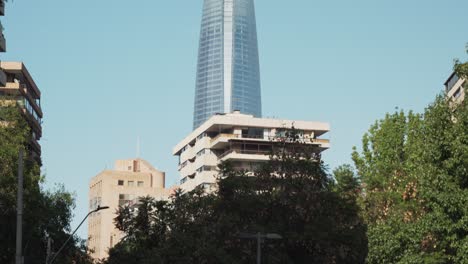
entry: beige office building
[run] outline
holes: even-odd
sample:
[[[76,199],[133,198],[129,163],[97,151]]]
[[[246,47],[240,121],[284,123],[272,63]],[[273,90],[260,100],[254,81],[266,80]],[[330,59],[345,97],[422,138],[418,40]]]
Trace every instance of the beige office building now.
[[[5,85],[0,84],[0,106],[18,106],[22,113],[30,128],[30,140],[28,146],[28,156],[27,158],[35,161],[39,164],[41,164],[41,147],[38,142],[42,135],[42,120],[43,114],[41,108],[41,93],[35,82],[26,67],[22,62],[0,62],[1,71],[5,76]]]
[[[319,138],[330,130],[328,123],[293,120],[286,120],[263,118],[258,118],[235,111],[229,114],[220,114],[213,116],[182,140],[173,150],[173,154],[179,157],[180,188],[184,191],[190,191],[199,186],[203,187],[208,192],[216,189],[216,178],[218,174],[217,166],[222,161],[231,161],[234,167],[243,169],[252,170],[260,163],[269,160],[272,147],[281,142],[287,132],[293,127],[298,130],[302,140],[306,144],[316,146],[315,150],[317,154],[329,148],[329,140]]]
[[[119,206],[136,203],[138,197],[150,196],[160,200],[168,199],[171,190],[165,188],[165,173],[156,169],[146,161],[141,159],[132,159],[128,160],[120,160],[116,161],[114,170],[105,170],[100,173],[91,179],[89,187],[89,211],[93,210],[100,206],[109,206],[109,209],[100,211],[91,215],[88,221],[88,249],[92,251],[92,258],[97,259],[107,258],[108,254],[108,250],[114,246],[121,240],[123,235],[115,226],[113,220],[116,216],[116,212]]]
[[[453,72],[445,83],[445,88],[448,99],[449,97],[453,102],[458,103],[464,100],[465,96],[465,92],[464,88],[467,84],[466,80],[462,78],[460,78],[454,73]]]

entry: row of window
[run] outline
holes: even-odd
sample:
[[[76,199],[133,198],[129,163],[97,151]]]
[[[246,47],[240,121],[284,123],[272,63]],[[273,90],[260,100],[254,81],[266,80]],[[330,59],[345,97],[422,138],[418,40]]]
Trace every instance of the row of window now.
[[[206,166],[202,166],[197,169],[196,172],[200,173],[206,171],[216,171],[217,169],[217,167],[215,166],[208,166],[204,165]]]
[[[135,181],[128,181],[127,184],[128,187],[135,187]],[[144,187],[144,181],[137,181],[136,184],[137,187]],[[123,186],[125,185],[125,181],[123,180],[118,180],[118,186]]]

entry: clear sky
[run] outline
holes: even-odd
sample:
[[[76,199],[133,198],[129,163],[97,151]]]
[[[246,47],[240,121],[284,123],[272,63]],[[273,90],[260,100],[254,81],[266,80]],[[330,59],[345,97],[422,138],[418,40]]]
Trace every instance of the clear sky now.
[[[7,4],[6,17],[1,19],[5,29],[8,52],[0,55],[1,60],[23,60],[41,90],[44,115],[42,146],[46,187],[53,187],[55,183],[64,183],[68,190],[76,193],[77,203],[75,225],[87,214],[88,180],[103,169],[112,168],[114,160],[136,157],[137,137],[141,138],[141,157],[167,172],[167,186],[178,182],[177,159],[171,156],[172,147],[191,132],[197,49],[202,6],[202,0],[80,0],[16,0]],[[323,157],[331,168],[350,161],[351,147],[360,144],[363,134],[373,122],[396,108],[420,111],[443,89],[443,83],[451,72],[454,58],[466,60],[465,45],[468,41],[468,0],[395,0],[391,1],[361,0],[316,1],[312,0],[256,0],[256,5],[264,116],[330,122],[332,130],[327,136],[333,144]],[[86,238],[87,227],[83,226],[78,234]]]

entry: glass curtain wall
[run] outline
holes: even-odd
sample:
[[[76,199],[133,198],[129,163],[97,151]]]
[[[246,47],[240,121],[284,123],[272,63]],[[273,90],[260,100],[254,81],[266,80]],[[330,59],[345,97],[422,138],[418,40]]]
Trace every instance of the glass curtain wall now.
[[[194,118],[193,127],[196,128],[216,113],[226,113],[238,110],[244,113],[261,117],[261,103],[260,80],[257,37],[256,30],[255,13],[253,0],[205,0],[204,4],[200,35],[194,108]]]

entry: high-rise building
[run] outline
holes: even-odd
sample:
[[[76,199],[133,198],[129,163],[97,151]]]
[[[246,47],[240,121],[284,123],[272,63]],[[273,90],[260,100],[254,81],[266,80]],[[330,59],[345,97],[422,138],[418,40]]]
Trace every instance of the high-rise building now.
[[[316,155],[329,148],[329,139],[319,138],[330,130],[328,123],[293,120],[286,120],[262,118],[257,118],[251,115],[242,114],[237,111],[230,114],[223,114],[215,115],[196,129],[178,144],[173,150],[173,154],[179,157],[180,188],[184,191],[190,191],[200,186],[209,192],[215,188],[216,178],[219,173],[217,167],[221,161],[230,161],[234,168],[253,172],[258,165],[270,159],[270,154],[274,147],[283,144],[293,144],[286,141],[288,132],[294,127],[301,141],[305,144],[309,145]]]
[[[198,56],[197,69],[193,127],[196,128],[216,113],[229,113],[235,110],[258,117],[261,117],[261,97],[259,63],[254,0],[204,0]]]
[[[89,187],[89,211],[95,210],[99,206],[109,206],[109,209],[100,211],[90,215],[88,222],[88,249],[92,250],[91,256],[95,259],[101,259],[108,257],[108,250],[114,246],[122,239],[123,235],[115,226],[113,221],[116,216],[116,211],[120,206],[137,203],[139,197],[150,196],[160,200],[168,199],[171,190],[165,188],[165,173],[154,168],[151,164],[144,160],[140,159],[131,159],[129,160],[120,160],[116,161],[114,170],[105,170],[100,173],[91,179]]]
[[[464,78],[460,78],[455,72],[450,75],[450,76],[445,83],[444,83],[447,96],[449,98],[455,103],[458,103],[464,100],[465,96],[465,92],[464,88],[467,84],[466,80]]]
[[[22,113],[30,128],[30,139],[28,149],[29,158],[41,165],[41,147],[38,142],[42,135],[42,119],[43,115],[40,101],[41,97],[41,93],[26,67],[22,62],[0,62],[0,67],[5,75],[5,84],[0,86],[0,106],[18,106]]]

